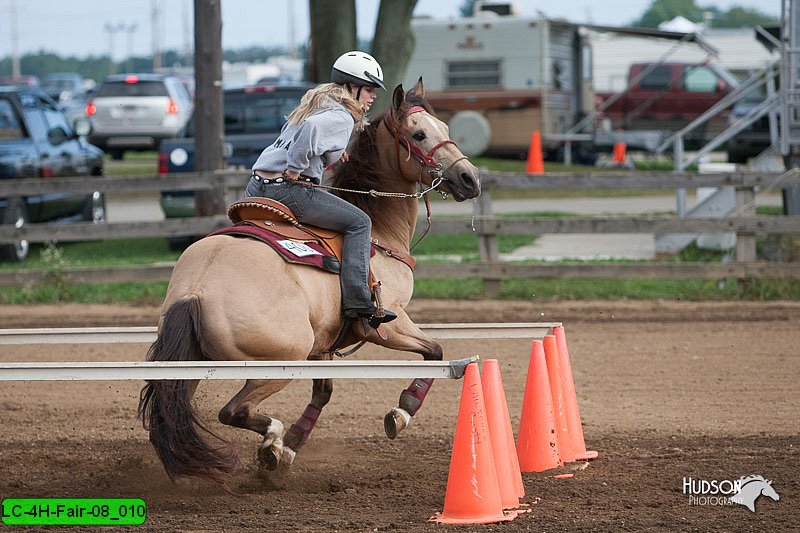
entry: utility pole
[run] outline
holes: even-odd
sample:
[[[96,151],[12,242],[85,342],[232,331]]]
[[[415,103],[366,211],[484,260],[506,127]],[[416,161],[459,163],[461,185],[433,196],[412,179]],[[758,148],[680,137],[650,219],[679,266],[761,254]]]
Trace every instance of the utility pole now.
[[[115,25],[106,22],[105,26],[105,30],[109,36],[109,74],[116,74],[116,64],[114,58],[114,49],[115,37],[116,33],[124,30],[126,26],[122,23]]]
[[[138,24],[134,22],[130,24],[123,29],[127,32],[127,71],[132,73],[133,69],[133,37],[134,33],[138,27]]]
[[[15,0],[10,0],[11,35],[12,45],[12,76],[15,80],[21,76],[20,56],[19,49],[18,18],[17,1]]]
[[[221,0],[194,0],[195,40],[195,57],[194,61],[196,92],[194,113],[195,127],[195,169],[200,172],[212,172],[223,168],[223,108],[222,83]],[[225,187],[220,183],[213,189],[206,191],[199,191],[196,195],[197,213],[200,217],[225,213]]]
[[[289,54],[292,59],[297,59],[297,50],[295,36],[295,11],[294,13],[295,0],[287,0],[288,18],[289,40]]]
[[[156,72],[161,68],[160,35],[160,17],[159,0],[151,0],[151,29],[152,33],[151,37],[152,41],[153,71]]]

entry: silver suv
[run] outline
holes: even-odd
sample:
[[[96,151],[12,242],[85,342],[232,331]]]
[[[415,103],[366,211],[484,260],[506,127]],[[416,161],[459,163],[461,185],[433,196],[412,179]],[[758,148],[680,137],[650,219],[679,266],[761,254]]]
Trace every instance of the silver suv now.
[[[157,150],[162,139],[175,137],[191,116],[192,108],[191,98],[183,85],[176,76],[155,74],[125,74],[110,76],[106,79],[86,105],[85,112],[92,122],[93,130],[87,141],[102,148],[115,159],[122,159],[125,150]]]

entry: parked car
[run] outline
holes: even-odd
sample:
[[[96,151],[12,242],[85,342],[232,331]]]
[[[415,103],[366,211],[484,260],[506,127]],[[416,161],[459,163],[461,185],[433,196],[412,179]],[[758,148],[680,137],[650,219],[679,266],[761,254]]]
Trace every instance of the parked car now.
[[[746,163],[748,159],[757,156],[771,145],[771,140],[769,128],[769,118],[766,114],[737,134],[726,143],[726,148],[729,163]],[[764,100],[765,94],[754,91],[743,98],[732,107],[728,119],[731,125],[746,115]]]
[[[628,90],[621,95],[610,93],[597,93],[596,98],[600,103],[614,96],[618,99],[603,111],[602,117],[611,121],[610,130],[663,130],[678,131],[703,113],[736,88],[739,82],[732,74],[719,65],[712,63],[702,64],[674,62],[657,64],[644,62],[630,64],[628,76]],[[704,125],[690,132],[684,140],[687,147],[698,147],[710,141],[727,127],[728,110],[723,110]]]
[[[84,110],[87,100],[86,82],[80,74],[72,72],[63,72],[61,73],[51,73],[44,76],[42,82],[41,89],[57,102],[60,107],[71,121],[75,119],[83,116]]]
[[[0,85],[4,86],[33,87],[37,87],[40,85],[40,81],[38,77],[33,75],[23,75],[16,77],[9,75],[0,77]]]
[[[56,102],[40,90],[33,88],[0,88],[0,179],[37,179],[62,176],[103,175],[103,151],[87,143],[83,137],[91,131],[91,123],[84,118],[77,119],[72,126],[63,112],[57,108]],[[105,200],[100,192],[90,194],[56,193],[0,198],[0,223],[20,227],[28,222],[71,221],[86,221],[101,222],[105,220]],[[29,251],[28,241],[22,240],[11,244],[0,244],[0,260],[20,262],[27,258]]]
[[[152,74],[121,74],[107,77],[87,103],[85,110],[86,115],[92,119],[93,131],[87,140],[112,155],[113,159],[122,159],[125,150],[157,150],[162,140],[176,137],[185,126],[192,112],[192,100],[184,85],[174,75]]]
[[[285,122],[285,117],[299,102],[304,93],[314,85],[306,83],[290,83],[286,84],[250,86],[226,89],[223,94],[224,116],[224,157],[226,166],[250,169],[264,148],[274,142]],[[161,143],[158,156],[158,174],[166,176],[173,173],[193,171],[195,147],[194,134],[194,121],[192,117],[179,138],[166,140]],[[196,214],[194,191],[163,191],[161,201],[166,218],[192,217]],[[191,238],[170,238],[170,245],[174,248],[181,248],[192,242]],[[247,181],[243,175],[243,184]]]

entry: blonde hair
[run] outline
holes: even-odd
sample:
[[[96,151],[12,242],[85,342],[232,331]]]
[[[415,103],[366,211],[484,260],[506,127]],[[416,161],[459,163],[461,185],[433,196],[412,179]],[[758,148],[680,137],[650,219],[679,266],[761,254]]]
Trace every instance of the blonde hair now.
[[[353,117],[357,128],[364,122],[364,112],[360,105],[353,97],[347,86],[334,83],[325,83],[318,86],[307,91],[302,98],[298,106],[288,114],[286,118],[289,123],[295,125],[299,124],[315,112],[331,106],[325,102],[330,99],[344,106]]]

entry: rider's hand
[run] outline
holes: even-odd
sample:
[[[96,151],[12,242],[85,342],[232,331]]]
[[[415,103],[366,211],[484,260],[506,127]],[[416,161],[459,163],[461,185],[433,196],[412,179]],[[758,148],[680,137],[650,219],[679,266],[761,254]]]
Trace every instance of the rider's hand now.
[[[298,181],[300,178],[300,173],[287,169],[282,172],[282,176],[290,181]]]

